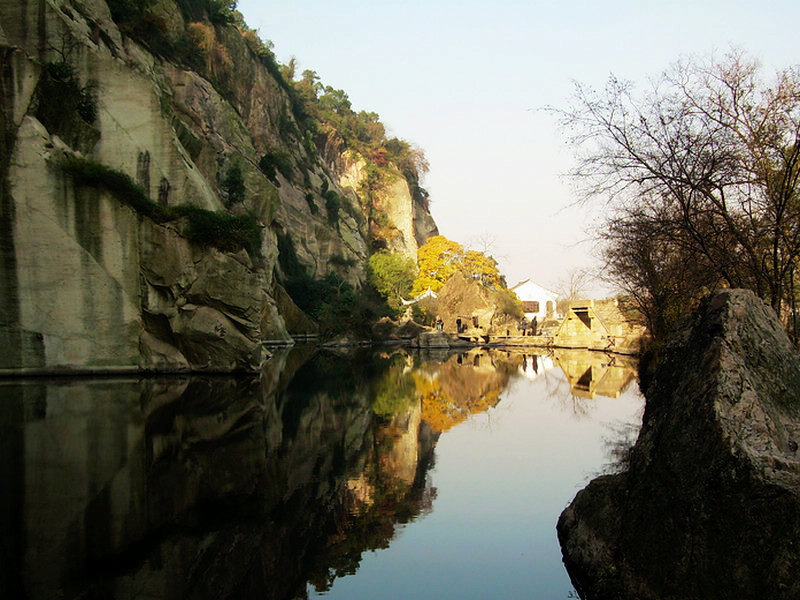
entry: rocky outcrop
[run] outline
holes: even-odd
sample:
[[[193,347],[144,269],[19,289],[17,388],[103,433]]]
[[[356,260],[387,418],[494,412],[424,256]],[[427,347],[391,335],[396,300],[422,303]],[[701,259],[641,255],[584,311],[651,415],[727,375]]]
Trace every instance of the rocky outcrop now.
[[[369,253],[369,225],[356,191],[338,183],[347,166],[335,131],[326,131],[316,145],[302,134],[285,87],[257,54],[245,29],[209,21],[201,3],[162,0],[150,3],[117,3],[114,10],[147,10],[149,16],[118,25],[119,16],[102,0],[26,3],[0,0],[0,323],[0,372],[175,370],[253,371],[260,366],[263,344],[291,344],[294,335],[315,335],[317,325],[296,307],[279,282],[287,263],[316,278],[333,271],[357,289],[365,279],[365,262]],[[186,205],[226,216],[245,216],[256,221],[263,237],[259,247],[239,251],[189,239],[189,226],[175,219],[154,219],[120,200],[119,190],[81,184],[59,167],[66,158],[78,158],[128,176],[150,202],[163,209]],[[414,231],[431,229],[408,194],[395,201],[403,215],[403,236],[413,243]],[[193,43],[204,57],[191,69],[179,49]],[[131,27],[153,27],[153,36],[136,35],[129,37]],[[336,211],[326,208],[326,194],[336,199]],[[206,36],[202,42],[192,41],[192,31]]]
[[[443,320],[445,331],[463,335],[477,341],[487,341],[486,335],[503,335],[508,328],[514,326],[516,319],[506,313],[498,303],[496,295],[489,288],[459,272],[452,276],[438,292],[438,297],[434,300],[436,314]]]
[[[797,448],[800,441],[800,359],[772,310],[748,290],[726,290],[709,297],[667,345],[646,393],[646,406],[641,433],[631,453],[629,469],[621,474],[599,477],[580,492],[559,519],[558,532],[566,565],[582,598],[654,600],[752,598],[792,599],[800,597],[800,581],[796,576],[800,561],[800,455]]]
[[[406,255],[416,260],[418,248],[430,238],[438,234],[438,229],[428,209],[418,201],[414,199],[408,182],[396,168],[386,168],[381,178],[381,183],[376,190],[371,191],[368,200],[372,213],[380,216],[378,220],[372,220],[369,225],[371,238],[390,251]],[[338,182],[351,198],[357,198],[358,191],[363,188],[368,178],[365,159],[354,157],[350,152],[345,154],[347,168],[343,170]]]

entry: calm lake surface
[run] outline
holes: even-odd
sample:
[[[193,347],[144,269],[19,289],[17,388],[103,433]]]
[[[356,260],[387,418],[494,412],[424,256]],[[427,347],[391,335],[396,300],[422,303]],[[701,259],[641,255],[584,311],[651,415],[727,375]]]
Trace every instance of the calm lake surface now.
[[[537,355],[520,351],[474,350],[464,353],[423,354],[397,349],[333,353],[300,348],[275,354],[259,377],[200,377],[60,379],[0,382],[0,439],[2,560],[0,598],[226,598],[297,599],[524,598],[563,599],[575,596],[562,562],[554,527],[559,513],[590,478],[611,469],[637,434],[644,405],[635,382],[635,365],[622,358],[578,350]]]

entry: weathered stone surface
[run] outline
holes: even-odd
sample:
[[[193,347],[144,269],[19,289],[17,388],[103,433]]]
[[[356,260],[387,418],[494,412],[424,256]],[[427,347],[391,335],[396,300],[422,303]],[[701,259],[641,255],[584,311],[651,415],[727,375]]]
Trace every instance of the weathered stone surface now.
[[[724,598],[793,599],[800,597],[800,581],[796,576],[800,562],[800,461],[798,446],[800,439],[800,359],[772,310],[749,291],[727,289],[710,297],[667,345],[646,394],[647,402],[641,433],[631,455],[630,468],[623,474],[599,477],[582,490],[560,517],[558,527],[565,563],[583,599],[683,600]]]
[[[138,221],[133,212],[105,194],[93,193],[74,196],[48,162],[61,151],[37,119],[27,116],[21,122],[9,170],[9,186],[16,210],[4,251],[6,259],[14,263],[14,271],[4,271],[1,286],[16,298],[18,309],[16,318],[7,323],[8,331],[16,331],[28,342],[14,364],[2,364],[5,369],[38,368],[75,369],[85,367],[135,367],[138,362],[138,339],[142,328],[139,320]]]
[[[291,336],[303,337],[314,336],[318,335],[319,329],[318,324],[309,317],[300,309],[296,305],[283,287],[276,283],[273,289],[273,295],[279,310],[285,321],[287,329]]]
[[[414,339],[413,346],[420,348],[450,348],[454,341],[451,335],[437,332],[424,332]]]
[[[423,245],[432,237],[439,235],[439,230],[428,208],[422,206],[418,203],[414,203],[414,230],[416,241],[418,247]]]
[[[355,189],[338,185],[346,164],[336,132],[326,132],[328,139],[316,153],[296,124],[289,97],[235,26],[212,27],[217,49],[229,59],[192,70],[153,53],[121,32],[104,0],[22,2],[0,0],[0,60],[4,65],[0,99],[0,343],[0,372],[102,369],[193,370],[255,369],[264,343],[292,343],[287,324],[300,335],[313,333],[317,327],[282,294],[272,275],[279,267],[278,232],[291,239],[297,264],[311,276],[322,277],[333,270],[357,289],[364,281],[369,247],[367,221]],[[78,156],[128,175],[152,201],[168,207],[185,204],[210,210],[253,215],[263,229],[263,244],[251,252],[228,253],[187,241],[186,219],[160,225],[135,212],[106,190],[79,188],[58,167],[64,156]],[[41,95],[46,63],[67,61],[78,83],[96,92],[96,117],[89,123],[76,113],[63,116],[66,123],[50,123],[39,109],[60,101]],[[154,0],[147,8],[172,42],[186,39],[186,16],[176,0]],[[406,190],[391,201],[404,220],[404,236],[413,237],[416,215]],[[260,161],[275,150],[289,158],[290,169],[269,178]],[[223,181],[235,166],[241,171],[245,197],[231,199]],[[328,215],[323,190],[335,192],[340,199],[339,215]]]

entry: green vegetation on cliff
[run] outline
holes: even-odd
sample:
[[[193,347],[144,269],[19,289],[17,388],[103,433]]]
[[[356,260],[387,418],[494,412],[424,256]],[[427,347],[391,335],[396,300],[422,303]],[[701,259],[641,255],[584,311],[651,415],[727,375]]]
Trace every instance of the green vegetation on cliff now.
[[[211,246],[223,251],[234,252],[244,249],[254,256],[259,255],[263,236],[261,228],[256,218],[249,214],[232,214],[222,211],[211,211],[187,204],[176,206],[164,206],[151,201],[143,189],[139,186],[126,174],[94,161],[72,156],[64,159],[59,165],[62,170],[71,177],[76,186],[84,186],[105,189],[121,202],[131,207],[138,213],[156,222],[161,223],[185,218],[187,223],[184,233],[189,240],[204,247]]]
[[[386,260],[403,261],[404,279],[414,280],[414,259],[384,251],[371,260],[368,254],[395,247],[401,233],[387,212],[385,199],[400,178],[407,182],[412,202],[428,211],[428,194],[419,182],[429,167],[423,153],[405,140],[388,136],[377,112],[354,109],[346,92],[323,84],[315,72],[307,69],[297,78],[295,59],[283,66],[276,61],[271,42],[261,38],[258,32],[247,26],[234,1],[208,0],[175,0],[183,19],[172,19],[164,3],[153,0],[110,0],[111,13],[120,30],[160,57],[203,76],[242,118],[253,103],[241,81],[264,67],[277,84],[277,92],[269,84],[261,91],[271,96],[261,99],[268,114],[261,124],[268,129],[251,140],[257,154],[253,156],[242,150],[218,163],[215,182],[221,199],[228,209],[242,207],[244,195],[259,171],[275,188],[288,187],[280,195],[289,205],[300,193],[305,202],[289,209],[309,213],[322,236],[345,239],[364,238],[365,245],[319,243],[319,249],[304,243],[291,220],[282,215],[268,224],[277,236],[278,264],[275,271],[278,279],[298,307],[319,322],[324,337],[353,332],[368,335],[367,326],[382,316],[396,314],[401,306],[399,299],[409,293],[410,281],[387,283]],[[99,181],[90,180],[85,173],[73,173],[77,183],[105,187],[143,214],[158,221],[171,220],[176,214],[189,220],[186,234],[220,248],[229,243],[250,249],[255,239],[247,217],[222,213],[212,216],[195,209],[159,206],[127,185],[118,184],[115,174],[104,171]],[[352,192],[337,185],[341,175],[354,166],[357,187]],[[405,232],[406,248],[417,247]],[[198,225],[213,222],[217,225],[202,228]],[[376,268],[384,274],[375,278]]]

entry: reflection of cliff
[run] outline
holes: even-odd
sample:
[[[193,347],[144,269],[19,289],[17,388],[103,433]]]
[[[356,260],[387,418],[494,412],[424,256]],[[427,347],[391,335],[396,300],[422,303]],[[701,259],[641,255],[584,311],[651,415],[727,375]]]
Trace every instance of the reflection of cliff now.
[[[623,356],[606,354],[594,351],[584,350],[565,350],[555,349],[553,356],[554,362],[563,372],[570,383],[571,391],[574,396],[586,398],[593,398],[597,395],[613,398],[617,398],[636,377],[636,367],[634,361]]]
[[[497,404],[500,394],[507,385],[511,376],[518,368],[518,364],[522,359],[516,355],[513,359],[495,360],[491,353],[479,350],[475,350],[451,357],[444,363],[426,363],[414,373],[417,392],[422,402],[422,419],[437,431],[445,431],[465,420],[469,415],[480,413]]]
[[[387,545],[397,524],[429,509],[435,492],[425,484],[436,436],[421,420],[419,404],[380,420],[371,410],[375,383],[391,363],[341,357],[294,357],[276,356],[295,376],[290,380],[265,370],[260,379],[226,377],[64,381],[3,387],[0,407],[3,561],[0,596],[31,598],[229,598],[252,597],[281,599],[302,596],[309,578],[325,582],[342,570],[356,569],[363,550]]]
[[[427,477],[427,471],[433,460],[433,449],[438,437],[420,418],[420,407],[416,406],[379,424],[374,431],[372,449],[366,453],[363,468],[348,479],[329,517],[324,538],[326,542],[309,572],[309,581],[318,592],[329,590],[336,577],[352,574],[358,569],[363,552],[388,547],[397,527],[431,511],[436,492]]]

